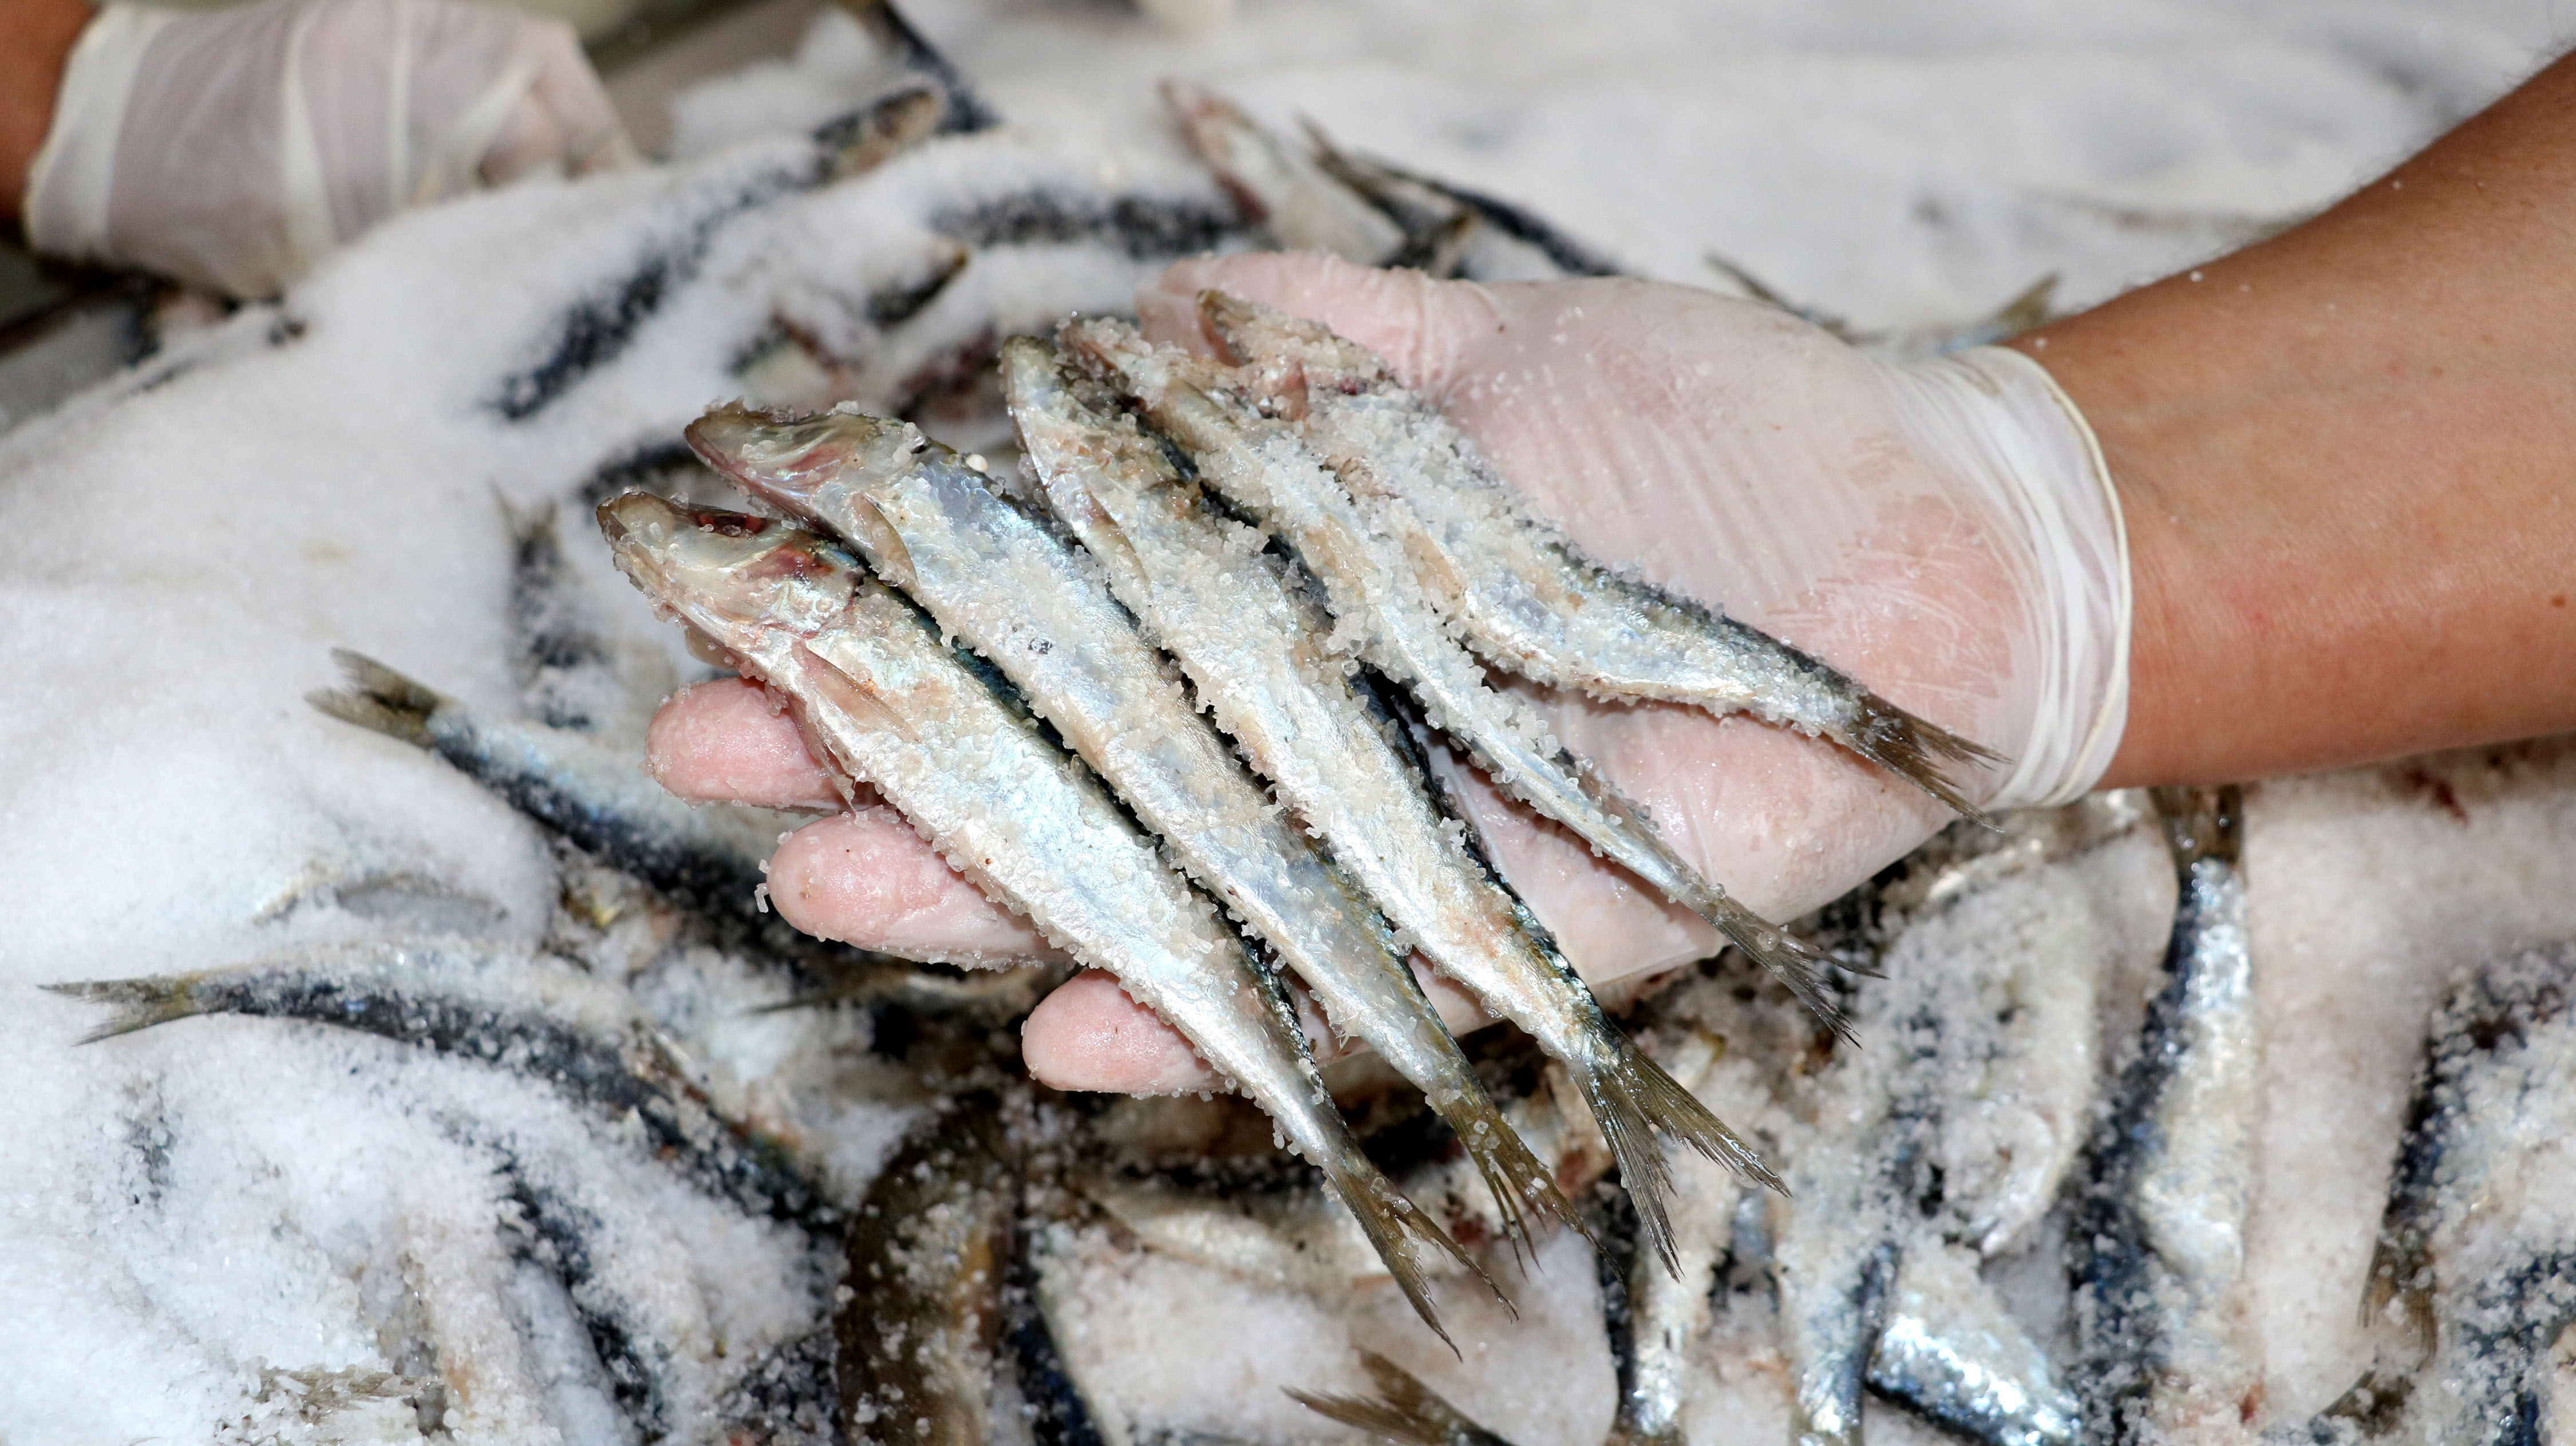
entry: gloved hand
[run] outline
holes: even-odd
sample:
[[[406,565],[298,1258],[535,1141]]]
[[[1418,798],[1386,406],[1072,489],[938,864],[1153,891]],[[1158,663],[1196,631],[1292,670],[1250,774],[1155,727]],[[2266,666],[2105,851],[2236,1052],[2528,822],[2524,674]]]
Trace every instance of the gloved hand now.
[[[1906,366],[1878,361],[1779,311],[1678,286],[1610,280],[1481,287],[1295,254],[1179,264],[1138,300],[1149,333],[1213,350],[1198,326],[1197,291],[1214,286],[1329,325],[1382,354],[1406,382],[1432,396],[1513,483],[1592,554],[1707,602],[1816,654],[1895,702],[2014,760],[1971,788],[1991,808],[2067,801],[2083,793],[2109,766],[2126,716],[2128,577],[2119,510],[2087,428],[2044,372],[2023,355],[1989,348]],[[1833,745],[1741,717],[1718,720],[1679,705],[1610,703],[1536,692],[1562,740],[1647,809],[1684,856],[1767,918],[1788,919],[1826,902],[1914,847],[1949,818],[1939,805]],[[770,895],[790,922],[833,938],[898,947],[949,938],[1038,950],[1037,939],[942,865],[900,820],[881,810],[817,823],[787,840],[771,864]],[[1579,840],[1484,786],[1467,791],[1500,866],[1596,986],[1714,953],[1715,931],[1595,857]],[[656,719],[651,763],[680,794],[774,803],[830,801],[789,722],[737,682],[684,693]],[[1085,975],[1050,998],[1028,1021],[1024,1050],[1038,1076],[1065,1087],[1147,1089],[1203,1085],[1185,1046],[1100,975]]]
[[[38,252],[160,271],[195,286],[246,298],[273,295],[321,257],[401,209],[544,170],[574,174],[632,162],[635,153],[569,26],[461,0],[266,0],[237,8],[191,13],[120,4],[104,8],[82,34],[65,71],[48,132],[29,174],[24,219],[29,242]]]

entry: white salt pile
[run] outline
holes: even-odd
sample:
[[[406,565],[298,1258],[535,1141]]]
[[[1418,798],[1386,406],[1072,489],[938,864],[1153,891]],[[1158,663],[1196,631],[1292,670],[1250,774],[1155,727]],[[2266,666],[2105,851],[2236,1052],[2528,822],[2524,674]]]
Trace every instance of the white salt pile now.
[[[909,322],[874,304],[958,263],[958,218],[999,197],[1145,195],[1172,214],[1207,215],[1218,194],[1162,133],[1151,82],[1169,73],[1217,84],[1277,125],[1310,115],[1342,142],[1532,205],[1649,275],[1708,284],[1713,249],[1795,297],[1875,327],[1959,319],[2059,270],[2070,302],[2097,299],[2315,207],[2512,83],[2555,34],[2547,5],[2199,3],[1700,5],[1247,4],[1231,26],[1190,40],[1106,6],[953,1],[914,16],[1020,128],[930,144],[860,181],[813,193],[788,184],[812,159],[791,131],[875,82],[864,47],[827,20],[797,68],[697,91],[679,109],[688,164],[569,187],[538,184],[403,219],[273,306],[252,308],[0,443],[0,738],[1,1016],[0,1441],[247,1440],[556,1440],[699,1439],[759,1390],[794,1394],[807,1340],[833,1309],[832,1251],[698,1191],[553,1087],[506,1068],[304,1023],[211,1017],[76,1049],[100,1012],[36,984],[210,968],[297,945],[440,930],[536,949],[561,925],[557,855],[537,829],[442,762],[307,709],[335,646],[354,646],[480,708],[512,712],[506,501],[564,504],[570,560],[626,643],[685,662],[582,525],[585,490],[648,473],[705,401],[742,392],[909,403],[983,326],[1034,328],[1071,309],[1115,309],[1157,257],[1043,233],[999,240]],[[2248,849],[2267,1094],[2250,1257],[2270,1419],[2294,1422],[2335,1397],[2369,1357],[2353,1316],[2425,1017],[2452,972],[2507,949],[2576,936],[2576,751],[2535,744],[2257,788]],[[1348,1347],[1383,1349],[1520,1446],[1594,1446],[1613,1407],[1590,1266],[1563,1240],[1520,1282],[1521,1321],[1450,1293],[1463,1363],[1438,1352],[1386,1289],[1307,1298],[1088,1241],[1067,1260],[1084,1319],[1066,1347],[1105,1422],[1136,1434],[1348,1439],[1277,1389],[1365,1390]],[[643,943],[628,952],[636,992],[732,1098],[814,1140],[838,1189],[857,1191],[918,1106],[867,1053],[863,1015],[753,1011],[787,986],[728,957]],[[1696,1362],[1685,1419],[1693,1446],[1782,1437],[1786,1367],[1760,1295],[1735,1293]],[[2121,940],[2101,963],[2102,1056],[2133,1035],[2172,885],[2156,856],[2081,882]],[[2047,1229],[1986,1268],[2040,1340],[2056,1340],[2065,1291]],[[1907,1441],[1930,1429],[1879,1406],[1871,1435]]]

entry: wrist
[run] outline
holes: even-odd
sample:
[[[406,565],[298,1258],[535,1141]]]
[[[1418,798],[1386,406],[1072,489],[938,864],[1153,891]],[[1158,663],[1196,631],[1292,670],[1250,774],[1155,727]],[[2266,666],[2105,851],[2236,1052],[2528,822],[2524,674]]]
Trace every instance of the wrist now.
[[[2009,581],[2000,622],[2006,638],[2008,716],[2023,720],[2017,738],[2002,739],[2009,761],[1992,776],[1987,804],[1995,809],[2068,803],[2096,785],[2117,755],[2128,713],[2133,596],[2125,521],[2098,443],[2081,413],[2045,370],[2018,352],[1984,346],[1928,361],[1886,366],[1882,372],[1897,427],[1917,451],[1943,470],[1972,514],[1983,520],[1988,558]]]
[[[51,127],[64,72],[75,46],[96,12],[86,0],[13,0],[1,14],[6,35],[0,35],[0,202],[11,216],[23,215],[30,173]]]

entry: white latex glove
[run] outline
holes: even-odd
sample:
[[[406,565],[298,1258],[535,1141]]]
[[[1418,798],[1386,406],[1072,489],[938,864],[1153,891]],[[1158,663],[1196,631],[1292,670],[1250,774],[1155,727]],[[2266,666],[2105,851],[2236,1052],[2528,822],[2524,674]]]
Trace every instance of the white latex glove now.
[[[635,153],[569,25],[459,0],[269,0],[198,13],[111,4],[84,31],[68,62],[48,133],[30,171],[24,226],[38,252],[158,271],[199,287],[247,298],[275,294],[327,253],[399,210],[540,171],[573,174],[632,162]]]
[[[1680,286],[1611,280],[1480,286],[1299,255],[1235,257],[1177,265],[1138,300],[1149,333],[1207,348],[1194,298],[1214,286],[1326,324],[1375,350],[1463,428],[1509,481],[1593,555],[1727,611],[1826,660],[1889,699],[2014,760],[1970,789],[1991,808],[2071,801],[2101,776],[2116,751],[2126,712],[2129,585],[2119,509],[2087,427],[2044,371],[2020,354],[1991,348],[1907,365],[1877,360],[1780,311]],[[1562,740],[1650,813],[1682,854],[1760,914],[1785,921],[1830,900],[1913,848],[1951,817],[1940,805],[1831,744],[1739,716],[1720,720],[1688,707],[1536,694]],[[986,902],[881,809],[827,820],[789,838],[770,868],[771,898],[792,923],[835,938],[900,948],[949,939],[993,953],[1026,927]],[[1596,986],[1712,954],[1716,932],[1477,778],[1466,790],[1502,869]],[[683,795],[772,803],[831,797],[793,732],[741,684],[709,684],[665,706],[651,743],[656,774]],[[1203,1086],[1186,1046],[1100,975],[1085,975],[1046,1000],[1026,1026],[1026,1056],[1039,1077],[1069,1089]],[[1443,1013],[1473,1015],[1442,988]]]

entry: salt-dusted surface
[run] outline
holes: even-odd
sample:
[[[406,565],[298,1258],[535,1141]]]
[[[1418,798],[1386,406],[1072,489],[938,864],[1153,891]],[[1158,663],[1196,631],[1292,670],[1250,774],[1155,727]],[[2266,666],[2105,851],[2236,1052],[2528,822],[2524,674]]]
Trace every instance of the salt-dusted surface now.
[[[13,901],[0,952],[0,1148],[0,1440],[413,1439],[410,1409],[382,1394],[435,1369],[480,1383],[446,1405],[458,1440],[631,1440],[560,1272],[537,1266],[517,1188],[575,1201],[608,1260],[588,1298],[674,1348],[673,1412],[719,1397],[830,1310],[830,1253],[715,1202],[543,1082],[376,1038],[280,1020],[201,1019],[74,1049],[99,1012],[34,984],[211,967],[291,946],[430,929],[536,948],[561,928],[557,853],[534,828],[437,760],[304,707],[346,644],[496,714],[512,710],[506,500],[565,503],[569,560],[633,647],[674,649],[580,523],[584,485],[668,441],[707,399],[768,386],[900,395],[989,314],[1030,326],[1063,307],[1108,308],[1156,263],[1111,246],[1004,245],[926,325],[888,334],[866,303],[954,260],[931,217],[1029,184],[1204,204],[1214,193],[1162,131],[1151,82],[1172,73],[1217,85],[1275,124],[1310,114],[1343,142],[1530,204],[1651,275],[1706,282],[1713,248],[1794,296],[1873,327],[1958,319],[2056,269],[2076,303],[2109,294],[2322,204],[2527,71],[2561,23],[2546,3],[2035,2],[1647,5],[1246,4],[1233,24],[1193,41],[1104,5],[923,0],[914,16],[1022,131],[938,142],[834,191],[780,193],[802,145],[759,139],[874,81],[848,37],[819,36],[799,73],[692,96],[680,132],[706,160],[572,187],[540,184],[405,219],[327,267],[278,306],[252,308],[0,444],[0,892]],[[2576,752],[2547,744],[2258,787],[2247,851],[2267,1087],[2251,1260],[2270,1411],[2289,1421],[2334,1397],[2366,1358],[2353,1315],[2426,1012],[2457,967],[2576,929]],[[1613,1409],[1588,1262],[1561,1240],[1519,1294],[1521,1323],[1449,1290],[1465,1364],[1441,1354],[1389,1289],[1323,1300],[1267,1293],[1172,1259],[1087,1257],[1076,1272],[1098,1389],[1127,1417],[1260,1440],[1333,1436],[1276,1388],[1361,1389],[1349,1346],[1382,1348],[1523,1446],[1587,1446]],[[600,953],[731,1097],[815,1138],[842,1193],[860,1189],[916,1107],[850,1015],[750,1012],[785,989],[737,960],[621,938]],[[1782,1438],[1787,1369],[1758,1293],[1734,1292],[1697,1363],[1685,1419],[1693,1446]],[[2133,1036],[2172,884],[2151,855],[2092,883],[2126,942],[2104,963],[2102,1057]],[[1987,1274],[2040,1338],[2062,1344],[2048,1222]],[[783,317],[843,368],[734,369],[771,352]],[[567,386],[541,367],[571,334],[627,338]],[[597,303],[649,273],[664,300],[627,335]],[[1931,1439],[1927,1427],[1873,1406],[1874,1439]]]

